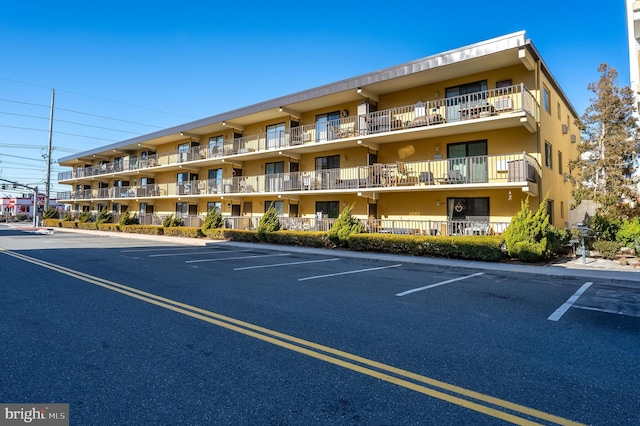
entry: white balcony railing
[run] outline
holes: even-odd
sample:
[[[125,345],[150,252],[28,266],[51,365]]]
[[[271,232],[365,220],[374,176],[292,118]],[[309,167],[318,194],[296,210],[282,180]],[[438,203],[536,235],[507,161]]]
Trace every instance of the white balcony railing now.
[[[541,170],[535,158],[526,153],[478,156],[411,162],[401,162],[336,169],[304,171],[219,179],[197,180],[185,182],[149,184],[142,186],[113,186],[108,188],[82,189],[70,192],[58,192],[57,200],[78,200],[168,197],[183,196],[198,196],[203,197],[230,194],[275,194],[284,192],[337,191],[380,189],[395,191],[413,187],[429,190],[429,186],[449,185],[451,190],[457,185],[474,184],[481,187],[508,182],[528,183],[538,181]]]
[[[103,164],[59,173],[58,181],[151,168],[158,166],[168,166],[229,156],[298,146],[310,143],[319,143],[370,135],[377,135],[426,127],[495,116],[515,112],[523,112],[538,121],[539,109],[534,97],[523,84],[505,88],[495,89],[435,101],[419,102],[413,105],[401,106],[362,115],[354,116],[296,127],[284,132],[271,132],[252,135],[225,141],[221,144],[196,146],[184,151],[176,151],[152,155],[142,158],[130,158],[125,161]]]

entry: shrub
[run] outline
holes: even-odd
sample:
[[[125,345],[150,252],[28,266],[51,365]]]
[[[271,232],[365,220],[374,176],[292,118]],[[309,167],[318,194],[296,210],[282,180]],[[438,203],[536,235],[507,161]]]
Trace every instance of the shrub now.
[[[218,209],[213,209],[208,211],[202,226],[201,229],[202,233],[205,234],[207,230],[212,229],[222,228],[224,221],[222,215]]]
[[[589,228],[591,232],[595,235],[598,240],[615,241],[617,233],[622,225],[622,220],[618,218],[610,218],[597,214],[591,217],[587,215],[583,222],[585,226]]]
[[[163,227],[156,225],[142,225],[137,224],[133,225],[126,225],[120,228],[122,232],[137,234],[152,235],[163,235]]]
[[[637,239],[640,239],[640,218],[637,217],[632,220],[629,220],[622,223],[618,230],[616,234],[616,241],[622,245],[626,247],[635,248]]]
[[[603,258],[614,260],[618,251],[622,248],[622,244],[616,241],[610,241],[601,240],[593,242],[593,249],[599,252]]]
[[[125,213],[121,215],[119,222],[119,226],[133,225],[138,223],[137,213],[135,212],[131,213],[129,212],[125,212]]]
[[[278,231],[267,234],[267,242],[276,244],[296,246],[314,247],[323,248],[334,248],[335,244],[331,241],[330,241],[326,232],[318,231]]]
[[[352,203],[350,206],[345,207],[337,219],[328,233],[328,237],[332,242],[338,246],[349,247],[349,236],[353,234],[358,234],[362,232],[362,226],[359,220],[352,215],[352,211],[354,206]]]
[[[65,221],[63,220],[60,224],[62,228],[77,228],[77,222],[73,221]]]
[[[542,261],[545,257],[546,249],[546,241],[536,242],[525,241],[521,241],[514,244],[518,254],[518,259],[524,262],[529,262],[529,263]]]
[[[61,227],[61,222],[63,222],[59,219],[44,219],[43,221],[43,225],[46,227]]]
[[[100,212],[97,220],[97,224],[110,223],[112,223],[113,217],[112,213],[107,211],[106,205]]]
[[[164,228],[174,227],[178,227],[183,225],[183,219],[180,217],[175,216],[172,214],[163,219],[162,224]]]
[[[266,241],[267,237],[266,238],[266,233],[279,231],[281,226],[279,218],[279,213],[275,206],[273,202],[271,204],[260,220],[257,230],[257,234],[262,241]]]
[[[163,229],[164,235],[184,237],[191,238],[198,238],[203,236],[203,233],[201,232],[201,228],[197,227],[173,226],[170,226]]]
[[[530,262],[544,259],[549,257],[552,253],[560,250],[568,240],[569,235],[566,231],[555,228],[549,222],[549,216],[546,210],[547,196],[542,200],[536,212],[533,214],[529,208],[529,202],[528,197],[521,203],[521,210],[512,218],[511,222],[503,234],[508,255],[512,257],[517,257],[524,261]]]
[[[73,214],[69,212],[66,212],[63,217],[62,220],[66,222],[70,221],[74,221],[75,220]]]
[[[398,254],[405,254],[419,256],[432,256],[471,260],[492,261],[500,261],[503,257],[502,247],[503,241],[502,236],[471,236],[467,237],[435,236],[415,236],[388,234],[378,234],[360,233],[349,236],[349,247],[354,250],[384,252]]]
[[[58,219],[59,217],[59,210],[55,208],[51,207],[45,211],[43,215],[43,219]]]
[[[79,215],[78,220],[79,222],[84,223],[91,222],[93,219],[93,215],[89,212],[83,212]]]
[[[119,226],[118,224],[110,223],[106,223],[96,222],[97,229],[103,231],[119,232]],[[87,225],[91,226],[90,224]]]
[[[95,222],[78,222],[76,223],[75,223],[77,228],[79,229],[88,230],[94,230],[98,229],[98,224]]]

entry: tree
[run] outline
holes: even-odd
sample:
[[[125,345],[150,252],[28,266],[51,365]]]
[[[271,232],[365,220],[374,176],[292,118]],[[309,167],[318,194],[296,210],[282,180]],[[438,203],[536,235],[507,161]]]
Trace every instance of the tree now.
[[[360,233],[362,232],[362,227],[358,219],[351,214],[354,207],[354,203],[349,206],[345,207],[327,234],[330,241],[339,246],[345,247],[349,247],[348,238],[351,234]]]
[[[275,232],[279,230],[281,226],[279,218],[279,212],[272,201],[269,207],[260,220],[257,228],[257,232],[261,240],[266,241],[266,234],[270,232]]]
[[[617,87],[617,71],[605,64],[601,64],[598,70],[602,75],[597,82],[590,83],[588,89],[596,95],[591,100],[591,105],[585,110],[580,123],[582,142],[578,147],[579,157],[569,161],[569,168],[572,172],[571,178],[574,188],[571,192],[577,206],[584,200],[592,200],[598,204],[601,212],[608,216],[625,215],[625,207],[621,204],[621,200],[636,200],[638,193],[637,188],[638,178],[632,173],[637,150],[637,124],[634,117],[635,101],[633,91],[628,87]]]

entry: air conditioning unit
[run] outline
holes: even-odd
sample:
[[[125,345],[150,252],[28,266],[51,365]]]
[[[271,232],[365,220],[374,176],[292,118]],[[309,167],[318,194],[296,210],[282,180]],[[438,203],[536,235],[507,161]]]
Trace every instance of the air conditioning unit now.
[[[571,143],[576,143],[577,138],[576,135],[572,134],[570,138],[571,139]]]
[[[568,132],[568,126],[566,124],[562,124],[562,132],[563,134],[567,134]]]

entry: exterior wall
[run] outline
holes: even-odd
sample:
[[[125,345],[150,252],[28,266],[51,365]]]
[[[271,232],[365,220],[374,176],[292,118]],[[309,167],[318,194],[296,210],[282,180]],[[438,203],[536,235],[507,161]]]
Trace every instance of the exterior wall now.
[[[110,189],[116,181],[124,181],[136,189],[145,176],[153,179],[159,193],[139,199],[133,190],[130,196],[78,198],[77,207],[96,209],[98,204],[119,204],[130,211],[138,211],[142,202],[153,206],[153,213],[158,216],[174,214],[178,202],[194,206],[199,215],[206,214],[208,201],[220,202],[224,216],[239,211],[241,216],[258,217],[264,213],[266,201],[283,201],[285,216],[316,217],[317,202],[336,202],[340,209],[353,204],[355,215],[363,219],[373,214],[380,219],[446,221],[451,218],[449,199],[489,199],[489,220],[507,222],[520,208],[520,202],[529,194],[534,210],[547,193],[553,204],[553,223],[562,227],[567,220],[571,186],[564,178],[569,159],[576,156],[579,131],[575,123],[578,117],[532,48],[523,54],[520,46],[506,49],[499,63],[508,65],[493,67],[490,60],[497,52],[485,58],[474,58],[423,70],[437,77],[421,78],[422,84],[408,78],[396,91],[380,86],[380,94],[357,96],[354,88],[343,82],[342,96],[323,94],[320,87],[315,98],[299,105],[303,110],[294,118],[286,113],[278,115],[264,109],[234,118],[243,139],[233,141],[234,131],[220,122],[187,131],[161,137],[149,137],[144,146],[153,146],[160,166],[84,179],[70,180],[70,185],[90,185],[92,194],[98,194],[98,182],[107,183]],[[487,179],[450,184],[447,176],[455,160],[449,157],[448,147],[474,141],[486,141],[486,155],[480,157]],[[328,187],[290,190],[279,185],[303,178],[303,172],[315,172],[317,157],[339,156],[339,169],[329,171]],[[206,181],[211,169],[222,169],[224,191],[209,193],[176,193],[178,173],[197,174],[198,181]],[[486,80],[486,92],[472,96],[482,101],[482,109],[473,112],[477,105],[466,107],[468,116],[462,117],[463,95],[457,100],[445,99],[446,89]],[[225,152],[224,157],[199,158],[196,153],[185,162],[178,154],[179,145],[193,141],[207,150],[210,137],[224,136]],[[318,115],[340,112],[341,121],[335,131],[342,134],[340,125],[358,123],[357,133],[333,135],[325,140],[316,140],[322,129],[315,126]],[[284,124],[286,133],[282,150],[266,148],[265,134],[269,125]],[[284,162],[284,175],[275,190],[270,193],[265,178],[267,163]],[[540,173],[536,181],[527,171],[528,178],[511,179],[510,163],[530,164],[529,159]],[[437,115],[440,120],[418,123],[418,101],[425,103],[425,115]],[[242,183],[233,169],[242,169],[242,178],[254,188],[246,192],[239,189]],[[551,144],[552,167],[545,167],[545,140]],[[373,105],[372,112],[358,116],[359,106],[368,100]],[[371,130],[379,117],[386,118],[387,130]],[[544,88],[549,89],[550,113],[543,109]],[[395,177],[384,176],[384,184],[379,179],[378,172],[395,168]],[[136,143],[129,151],[132,158],[149,149],[140,149]],[[107,156],[109,164],[114,160],[113,150],[105,148],[100,156]],[[87,157],[81,164],[97,166],[99,161]],[[509,106],[497,107],[501,97],[509,99]],[[453,120],[448,115],[451,107],[459,115]],[[473,158],[467,157],[464,164],[471,170]],[[76,167],[72,159],[61,164]],[[558,169],[560,151],[562,155],[562,170]],[[397,177],[401,166],[405,169],[404,176]],[[295,131],[301,136],[294,147]],[[247,148],[237,148],[247,140]],[[292,129],[292,120],[300,125]]]

